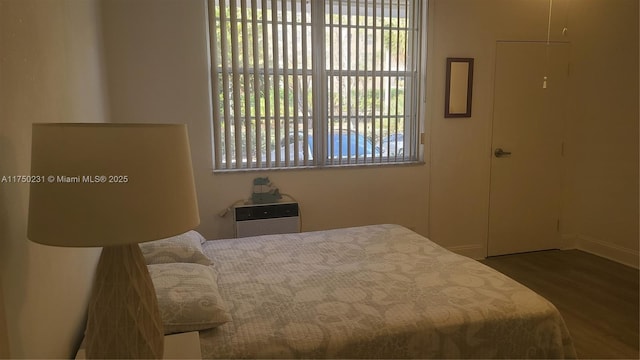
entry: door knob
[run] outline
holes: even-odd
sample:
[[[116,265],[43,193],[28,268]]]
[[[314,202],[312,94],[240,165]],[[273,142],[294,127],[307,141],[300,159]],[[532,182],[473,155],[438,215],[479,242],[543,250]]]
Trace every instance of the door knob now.
[[[504,151],[502,148],[497,148],[494,152],[495,157],[501,158],[500,157],[510,156],[511,154],[511,152]]]

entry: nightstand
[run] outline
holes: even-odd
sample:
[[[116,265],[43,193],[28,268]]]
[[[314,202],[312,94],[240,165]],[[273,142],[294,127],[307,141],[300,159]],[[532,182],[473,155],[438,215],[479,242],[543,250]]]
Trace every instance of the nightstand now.
[[[164,337],[164,359],[200,359],[202,358],[200,346],[199,333],[198,331],[182,333],[168,335]],[[75,359],[86,359],[84,345],[82,345],[75,357]]]

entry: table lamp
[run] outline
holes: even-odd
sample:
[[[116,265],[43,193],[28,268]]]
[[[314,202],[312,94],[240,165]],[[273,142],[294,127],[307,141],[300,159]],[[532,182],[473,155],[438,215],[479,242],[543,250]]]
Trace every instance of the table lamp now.
[[[199,218],[186,125],[173,124],[48,123],[33,124],[30,197],[29,202],[28,236],[31,241],[48,245],[70,247],[103,247],[97,268],[89,305],[85,341],[87,358],[162,358],[163,352],[164,332],[154,288],[138,243],[170,237],[194,228],[199,224]]]

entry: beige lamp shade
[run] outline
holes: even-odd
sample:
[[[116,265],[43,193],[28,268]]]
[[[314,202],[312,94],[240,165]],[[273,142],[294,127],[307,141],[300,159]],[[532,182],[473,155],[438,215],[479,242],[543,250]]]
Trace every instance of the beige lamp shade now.
[[[32,241],[49,245],[75,247],[98,247],[136,243],[160,239],[179,234],[193,228],[199,224],[199,218],[186,125],[176,124],[123,124],[47,123],[33,125],[31,175],[40,178],[41,182],[31,183],[28,226],[28,236]]]

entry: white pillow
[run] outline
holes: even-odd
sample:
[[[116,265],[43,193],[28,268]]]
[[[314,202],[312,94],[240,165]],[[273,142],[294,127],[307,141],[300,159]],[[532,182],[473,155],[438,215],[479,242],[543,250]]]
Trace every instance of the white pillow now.
[[[139,244],[141,250],[147,264],[176,263],[193,263],[205,265],[213,265],[212,261],[204,254],[202,247],[202,241],[204,238],[197,231],[191,230],[187,232],[173,237],[164,239],[142,243]]]
[[[186,233],[188,233],[193,237],[198,239],[202,245],[203,244],[207,241],[199,232],[198,232],[194,230],[190,230],[190,231]]]
[[[198,264],[182,263],[172,263],[170,264],[156,264],[148,265],[149,272],[154,285],[164,328],[165,334],[202,330],[216,327],[232,320],[226,306],[219,292],[217,286],[217,275],[212,268]]]

